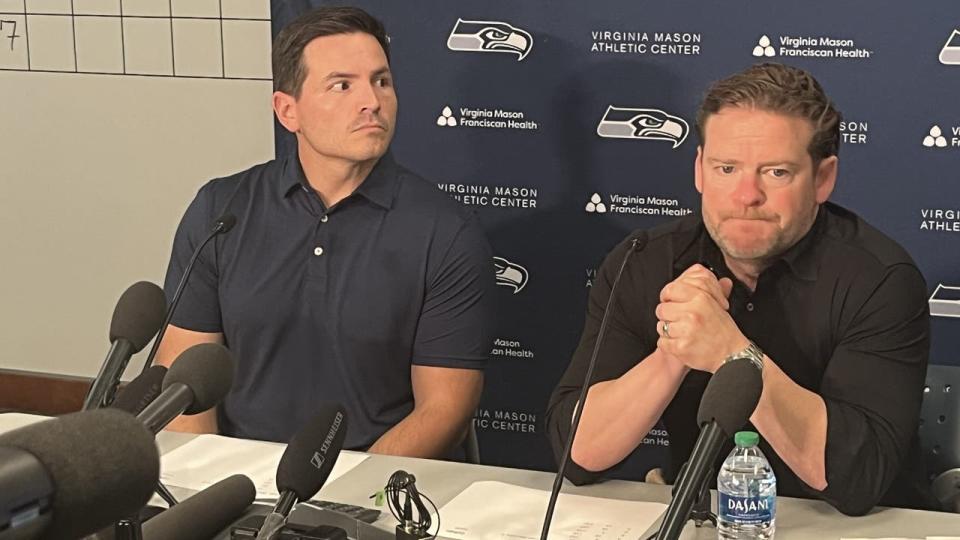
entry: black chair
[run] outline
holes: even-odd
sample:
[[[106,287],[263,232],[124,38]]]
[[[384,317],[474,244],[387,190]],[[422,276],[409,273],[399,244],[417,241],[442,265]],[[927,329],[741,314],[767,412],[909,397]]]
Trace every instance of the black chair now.
[[[960,367],[937,365],[928,365],[926,382],[922,404],[919,433],[925,462],[932,482],[932,491],[944,510],[960,513]]]

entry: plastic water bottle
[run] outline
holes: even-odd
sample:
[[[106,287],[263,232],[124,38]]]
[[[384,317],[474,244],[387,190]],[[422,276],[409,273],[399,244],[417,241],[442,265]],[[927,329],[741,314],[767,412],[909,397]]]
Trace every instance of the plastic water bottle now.
[[[751,431],[737,432],[734,438],[736,446],[723,463],[718,478],[718,535],[720,540],[745,539],[769,540],[774,537],[775,527],[776,478],[766,458],[758,447],[759,435]]]

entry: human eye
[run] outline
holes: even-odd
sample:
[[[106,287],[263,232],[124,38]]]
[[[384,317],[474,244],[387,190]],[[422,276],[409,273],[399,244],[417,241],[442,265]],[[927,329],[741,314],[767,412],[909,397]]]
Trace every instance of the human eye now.
[[[717,172],[723,175],[729,175],[734,173],[735,169],[734,165],[721,165],[716,168]]]
[[[392,86],[392,80],[390,77],[385,75],[380,77],[376,79],[376,85],[383,88],[387,88]]]
[[[343,92],[349,89],[351,85],[348,81],[339,81],[332,84],[330,88],[335,91],[339,92]]]
[[[771,168],[766,171],[766,176],[779,183],[784,183],[789,181],[792,177],[792,173],[789,169],[783,168]]]

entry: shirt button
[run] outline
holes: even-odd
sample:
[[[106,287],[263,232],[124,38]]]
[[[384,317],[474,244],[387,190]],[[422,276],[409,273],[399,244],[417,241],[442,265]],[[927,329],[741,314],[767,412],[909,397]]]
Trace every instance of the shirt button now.
[[[754,305],[752,302],[748,302],[746,305],[746,307],[747,311],[752,312],[755,310]]]
[[[320,219],[321,223],[326,223],[328,220],[329,219],[327,215],[322,215]]]
[[[324,250],[323,249],[323,248],[319,246],[314,249],[314,253],[317,257],[318,256],[322,255]]]

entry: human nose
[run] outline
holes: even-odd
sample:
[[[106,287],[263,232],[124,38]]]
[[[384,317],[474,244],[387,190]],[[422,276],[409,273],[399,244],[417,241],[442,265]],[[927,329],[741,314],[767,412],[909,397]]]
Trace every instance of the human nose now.
[[[760,175],[756,173],[746,173],[737,182],[733,194],[734,201],[745,207],[757,206],[761,204],[765,201],[765,194],[763,190]]]
[[[376,87],[372,84],[367,84],[363,85],[363,89],[359,94],[359,106],[361,112],[378,113],[381,107],[381,97],[378,92]]]

